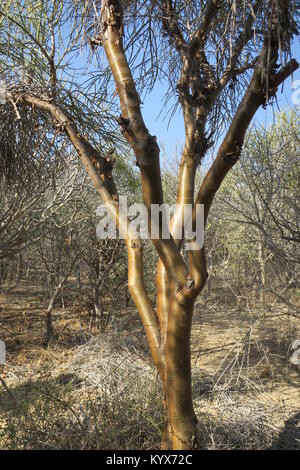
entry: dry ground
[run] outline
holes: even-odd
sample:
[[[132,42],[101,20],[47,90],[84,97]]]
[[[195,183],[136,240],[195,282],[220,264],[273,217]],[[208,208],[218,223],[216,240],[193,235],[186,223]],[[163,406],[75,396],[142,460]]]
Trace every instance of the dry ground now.
[[[89,315],[78,302],[68,301],[64,310],[58,305],[54,312],[54,325],[57,335],[50,348],[43,347],[44,322],[45,313],[39,294],[35,289],[19,288],[0,296],[0,339],[5,341],[7,349],[7,362],[0,369],[0,448],[73,448],[148,449],[158,447],[161,425],[161,399],[159,382],[148,355],[148,349],[136,311],[132,306],[121,312],[116,312],[105,332],[101,333],[91,325]],[[277,304],[272,307],[252,306],[233,307],[211,298],[199,301],[196,310],[192,335],[193,389],[202,448],[216,449],[257,448],[300,448],[300,368],[290,366],[290,345],[299,335],[299,317],[290,314],[286,307]]]

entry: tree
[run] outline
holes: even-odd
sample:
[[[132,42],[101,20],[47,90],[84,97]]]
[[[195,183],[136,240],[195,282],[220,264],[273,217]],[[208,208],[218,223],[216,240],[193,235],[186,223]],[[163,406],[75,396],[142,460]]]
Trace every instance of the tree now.
[[[151,89],[157,79],[166,76],[166,96],[180,106],[183,112],[186,137],[178,173],[177,212],[172,220],[170,230],[173,236],[181,220],[185,204],[193,203],[193,229],[196,225],[197,204],[203,204],[205,223],[214,198],[226,175],[239,159],[247,130],[257,110],[275,97],[279,85],[298,68],[297,60],[290,58],[290,44],[297,29],[295,12],[299,1],[255,0],[244,2],[211,0],[205,1],[139,0],[123,2],[116,0],[70,2],[11,2],[2,8],[2,43],[9,45],[1,51],[9,61],[1,65],[3,80],[11,63],[22,65],[23,75],[16,83],[7,86],[5,95],[12,114],[25,106],[48,120],[74,147],[103,201],[108,204],[120,230],[125,233],[128,256],[128,285],[144,326],[153,359],[162,381],[166,422],[162,442],[162,448],[187,449],[197,447],[197,420],[193,408],[191,382],[190,336],[194,303],[204,286],[208,277],[204,247],[200,247],[191,239],[186,260],[182,255],[183,237],[162,238],[163,216],[159,228],[159,238],[152,240],[158,255],[156,309],[150,300],[143,278],[143,243],[127,230],[128,221],[118,209],[118,196],[112,173],[112,162],[107,151],[107,143],[120,146],[121,139],[111,135],[116,122],[114,117],[115,101],[105,99],[109,93],[112,98],[119,97],[122,114],[118,121],[128,145],[134,152],[140,172],[143,200],[147,209],[149,229],[151,233],[151,205],[163,203],[163,195],[158,143],[148,130],[143,120],[141,102],[137,87]],[[70,79],[68,56],[78,49],[83,30],[96,57],[102,44],[109,68],[99,62],[99,71],[85,70],[87,81]],[[216,156],[205,176],[198,192],[194,195],[196,169],[203,161],[214,140],[222,139]],[[110,70],[117,88],[111,92]],[[99,138],[99,133],[105,125],[106,134]],[[101,107],[101,100],[109,104]]]
[[[246,140],[239,164],[227,178],[218,196],[219,206],[226,214],[223,218],[223,222],[228,228],[232,223],[236,231],[237,224],[245,232],[244,237],[245,241],[252,244],[251,256],[258,259],[261,289],[261,298],[264,299],[264,289],[282,298],[280,292],[274,285],[274,277],[268,283],[267,274],[268,268],[272,267],[277,273],[277,277],[285,279],[287,286],[295,286],[299,267],[299,156],[297,150],[299,146],[299,113],[295,110],[288,113],[277,114],[275,122],[267,127],[260,126],[252,128]],[[284,262],[285,271],[281,269]],[[284,291],[288,290],[285,285]]]
[[[51,139],[44,138],[47,131],[46,127],[42,135],[38,135],[32,115],[24,110],[19,112],[17,122],[6,109],[2,114],[2,120],[0,126],[0,165],[1,177],[0,184],[2,196],[0,204],[0,259],[11,257],[20,252],[27,244],[32,242],[33,237],[37,237],[37,233],[41,234],[43,226],[54,205],[63,205],[61,190],[55,195],[54,181],[67,169],[66,157],[67,153],[63,146],[59,146]],[[49,201],[49,195],[52,191],[53,200]],[[65,159],[64,166],[58,156]]]

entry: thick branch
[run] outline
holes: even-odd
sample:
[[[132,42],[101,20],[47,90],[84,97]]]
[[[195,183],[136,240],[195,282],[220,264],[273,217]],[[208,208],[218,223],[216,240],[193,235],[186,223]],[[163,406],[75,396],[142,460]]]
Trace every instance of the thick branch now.
[[[206,39],[210,29],[212,22],[214,19],[218,11],[221,6],[222,1],[220,0],[210,0],[207,5],[201,21],[200,27],[196,33],[195,38],[199,39],[203,43]]]
[[[196,202],[200,204],[205,204],[205,220],[207,219],[208,213],[215,194],[229,170],[238,161],[247,129],[259,107],[265,104],[266,97],[262,79],[262,71],[261,67],[257,67],[243,99],[239,106],[222,144],[221,145],[217,156],[203,181],[198,194]],[[299,67],[297,61],[293,59],[287,64],[275,75],[272,85],[272,93],[275,95],[279,85]]]
[[[172,0],[162,0],[162,22],[164,29],[169,36],[174,42],[176,49],[181,55],[187,45],[185,41],[181,30],[178,23]]]
[[[276,71],[279,48],[281,47],[280,38],[278,34],[278,26],[288,14],[289,1],[285,3],[283,9],[276,1],[270,2],[269,19],[269,30],[265,37],[264,43],[259,57],[257,61],[251,81],[240,104],[224,139],[221,145],[216,158],[206,175],[200,187],[196,200],[196,204],[203,204],[205,221],[206,222],[212,202],[216,193],[229,170],[238,161],[244,141],[246,132],[258,108],[265,105],[270,97],[275,95],[280,84],[297,69],[299,65],[296,60],[292,60],[278,72]],[[205,267],[203,264],[205,261],[204,249],[198,250],[190,250],[189,259],[190,276],[203,280]],[[194,206],[193,217],[195,227],[196,209]],[[250,28],[251,22],[251,18],[249,18],[247,27]],[[194,289],[197,291],[197,284]],[[256,6],[260,3],[257,1]]]
[[[155,137],[150,135],[146,127],[141,113],[140,100],[122,45],[122,14],[119,0],[102,0],[103,45],[113,74],[121,104],[122,114],[120,120],[125,136],[135,153],[141,176],[143,199],[148,211],[148,222],[150,233],[152,228],[151,213],[151,204],[163,204],[163,199],[159,157],[159,149]],[[160,234],[159,239],[152,241],[170,277],[174,278],[178,284],[183,284],[187,273],[187,269],[173,238],[163,240],[161,234],[162,224],[159,226]]]
[[[50,101],[43,100],[29,95],[21,95],[17,97],[7,93],[10,98],[21,105],[30,106],[34,106],[49,113],[54,121],[61,130],[67,134],[78,154],[97,191],[100,195],[103,202],[107,204],[113,218],[116,222],[117,226],[122,232],[127,234],[126,240],[126,244],[128,252],[128,281],[131,294],[136,304],[146,332],[153,359],[160,373],[162,374],[163,362],[160,356],[160,336],[157,318],[153,307],[150,301],[145,288],[143,278],[143,250],[140,240],[135,240],[127,231],[128,221],[119,209],[117,192],[112,175],[112,166],[110,160],[100,154],[76,129],[70,117],[60,108]]]
[[[141,240],[128,239],[126,242],[128,253],[128,285],[130,293],[142,320],[147,337],[148,342],[155,365],[156,365],[163,383],[165,386],[166,374],[165,356],[161,349],[160,329],[158,326],[157,317],[152,304],[145,290],[143,274],[144,270],[143,261],[143,252]]]
[[[95,149],[91,145],[77,130],[70,116],[50,100],[45,100],[26,94],[21,94],[15,97],[10,93],[5,94],[19,105],[32,106],[47,112],[50,114],[56,124],[57,129],[66,133],[74,146],[95,187],[99,193],[104,203],[112,200],[117,202],[117,193],[114,181],[112,175],[112,165],[110,159],[105,158]]]
[[[233,119],[233,120],[221,145],[216,158],[206,175],[199,190],[196,200],[196,204],[203,204],[205,221],[206,222],[212,202],[217,191],[228,172],[238,160],[240,155],[246,132],[255,114],[259,107],[265,104],[265,93],[264,84],[262,78],[262,66],[258,64],[254,73],[253,77]],[[280,84],[300,66],[296,60],[292,60],[277,73],[274,78],[272,84],[272,93],[275,94]],[[190,252],[190,274],[192,278],[196,277],[200,269],[203,278],[204,268],[199,259],[203,259],[203,249],[199,251],[195,250]]]

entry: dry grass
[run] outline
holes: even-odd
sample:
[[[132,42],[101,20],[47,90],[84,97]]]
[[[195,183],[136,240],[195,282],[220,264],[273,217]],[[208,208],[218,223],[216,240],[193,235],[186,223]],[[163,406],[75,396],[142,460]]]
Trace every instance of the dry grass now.
[[[89,322],[84,313],[71,306],[64,311],[57,309],[54,315],[54,325],[59,337],[47,350],[41,347],[40,335],[43,323],[43,310],[35,303],[26,320],[31,323],[31,334],[19,318],[24,304],[11,294],[2,300],[1,325],[5,327],[8,340],[8,362],[0,372],[9,391],[0,386],[0,449],[151,449],[160,447],[161,413],[161,393],[159,381],[150,361],[147,344],[137,315],[133,307],[118,315],[103,335],[89,329]],[[299,405],[299,370],[289,366],[289,345],[299,334],[299,320],[286,314],[281,307],[268,311],[257,308],[223,311],[214,304],[198,305],[195,317],[192,339],[193,373],[193,388],[195,407],[199,420],[199,431],[202,449],[233,449],[300,448]],[[18,344],[11,336],[12,332],[17,332]]]
[[[60,376],[55,379],[49,378],[49,371],[44,369],[45,376],[34,382],[26,382],[20,386],[12,389],[12,393],[16,396],[17,401],[6,394],[2,394],[2,432],[0,432],[0,445],[2,449],[111,449],[142,448],[156,447],[159,434],[159,411],[156,398],[155,391],[148,388],[147,397],[144,390],[135,387],[129,395],[119,394],[114,396],[114,401],[103,394],[88,392],[75,376]]]

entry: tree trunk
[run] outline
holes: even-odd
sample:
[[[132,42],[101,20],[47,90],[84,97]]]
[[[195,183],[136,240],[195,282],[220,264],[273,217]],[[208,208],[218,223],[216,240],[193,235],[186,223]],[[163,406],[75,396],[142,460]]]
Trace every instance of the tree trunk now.
[[[190,340],[192,319],[195,299],[204,286],[204,282],[196,288],[193,280],[189,280],[181,290],[176,283],[168,281],[168,277],[161,263],[159,261],[156,281],[157,285],[157,313],[160,320],[160,326],[161,342],[160,351],[165,367],[160,370],[160,375],[162,383],[164,396],[163,401],[166,422],[162,432],[161,449],[166,450],[187,450],[197,448],[197,421],[193,406],[192,395],[191,361]]]
[[[46,328],[44,340],[44,346],[47,347],[50,345],[51,341],[55,338],[56,334],[52,324],[52,312],[54,305],[54,303],[57,297],[61,292],[62,289],[70,275],[72,271],[74,265],[76,261],[76,258],[74,258],[69,267],[69,269],[65,275],[61,280],[54,290],[54,291],[50,299],[46,313]]]
[[[52,309],[49,311],[47,311],[46,316],[46,326],[43,344],[43,346],[47,348],[50,344],[52,340],[55,336],[55,332],[52,323]]]
[[[18,282],[21,278],[22,280],[23,272],[23,260],[22,255],[23,254],[19,253],[17,269],[16,279]]]
[[[81,283],[81,271],[80,264],[79,262],[76,266],[76,274],[77,288],[80,293],[81,293],[82,286]]]
[[[259,248],[258,258],[260,269],[260,301],[265,304],[265,288],[266,280],[265,263],[263,245],[261,241],[259,244],[258,250]]]
[[[128,232],[128,219],[118,207],[118,196],[112,173],[112,162],[93,147],[77,129],[69,114],[64,112],[55,102],[26,94],[14,96],[9,91],[5,95],[14,103],[38,108],[50,113],[54,121],[68,136],[104,203],[108,203],[109,210],[121,233],[125,233],[128,256],[128,286],[144,326],[153,360],[161,377],[164,393],[164,405],[168,420],[163,432],[162,447],[176,450],[191,449],[197,447],[197,424],[192,401],[190,335],[194,301],[207,281],[205,251],[196,242],[194,250],[189,251],[187,264],[180,251],[180,245],[173,237],[163,238],[161,224],[158,238],[154,237],[152,241],[165,271],[165,277],[158,275],[156,310],[150,299],[143,278],[143,247],[141,242]],[[236,110],[230,118],[230,124],[212,164],[206,173],[196,197],[194,197],[196,169],[211,145],[211,136],[207,136],[207,127],[214,106],[218,106],[219,98],[239,70],[238,63],[245,46],[252,36],[255,10],[247,20],[242,40],[237,39],[235,48],[219,77],[195,80],[195,70],[203,70],[203,56],[205,59],[205,42],[220,2],[209,1],[198,30],[191,41],[186,41],[176,21],[176,16],[171,2],[156,2],[162,5],[163,26],[170,39],[174,43],[181,60],[180,77],[176,87],[183,113],[186,139],[180,167],[177,203],[181,205],[193,203],[193,227],[196,218],[197,204],[203,205],[205,223],[214,198],[226,175],[239,159],[247,130],[257,110],[267,104],[268,99],[274,96],[280,84],[298,68],[298,62],[293,59],[278,71],[277,67],[280,45],[278,27],[286,23],[289,16],[289,2],[274,1],[268,3],[268,30],[258,55],[251,66],[253,73]],[[135,154],[140,171],[143,200],[148,212],[148,225],[151,233],[151,205],[160,205],[164,203],[157,139],[148,131],[141,112],[141,101],[123,47],[123,9],[120,0],[102,0],[101,17],[101,34],[95,39],[103,45],[112,73],[120,100],[121,115],[118,121],[125,137]]]
[[[193,406],[192,395],[191,364],[190,339],[191,327],[193,311],[193,303],[185,301],[181,302],[176,296],[176,292],[172,291],[170,301],[170,312],[168,319],[166,346],[166,394],[167,424],[164,433],[164,440],[166,443],[166,436],[171,445],[171,449],[181,450],[188,449],[193,449],[197,447],[197,421]]]

